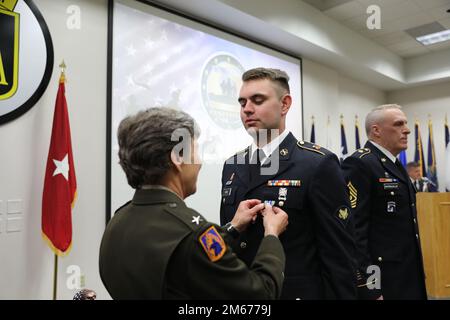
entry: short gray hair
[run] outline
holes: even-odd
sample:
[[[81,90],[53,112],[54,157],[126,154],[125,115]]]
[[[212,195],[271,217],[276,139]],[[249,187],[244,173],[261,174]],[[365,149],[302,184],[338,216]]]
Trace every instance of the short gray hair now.
[[[401,110],[403,108],[399,105],[395,104],[384,104],[386,105],[381,105],[376,107],[372,109],[366,117],[365,122],[365,127],[367,136],[369,137],[371,130],[372,125],[378,123],[383,120],[384,116],[383,112],[386,110],[393,109],[397,109]]]
[[[270,79],[273,83],[277,84],[280,89],[284,89],[288,93],[290,93],[289,80],[290,79],[286,72],[279,69],[265,68],[260,67],[248,70],[242,75],[242,79],[244,82],[253,80],[266,79]]]
[[[168,171],[172,165],[170,157],[172,150],[180,141],[172,141],[172,135],[176,130],[183,129],[187,130],[192,138],[198,138],[199,131],[194,119],[191,116],[184,112],[169,108],[161,107],[155,107],[137,113],[123,119],[119,125],[117,136],[119,147],[119,162],[126,175],[129,185],[136,189],[148,184],[157,184]]]

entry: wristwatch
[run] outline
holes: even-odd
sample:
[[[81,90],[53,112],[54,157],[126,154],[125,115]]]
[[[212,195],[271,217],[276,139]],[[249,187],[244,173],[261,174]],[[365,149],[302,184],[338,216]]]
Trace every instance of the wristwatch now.
[[[223,226],[224,229],[234,238],[240,237],[239,236],[240,234],[238,230],[233,226],[231,222],[229,222]]]

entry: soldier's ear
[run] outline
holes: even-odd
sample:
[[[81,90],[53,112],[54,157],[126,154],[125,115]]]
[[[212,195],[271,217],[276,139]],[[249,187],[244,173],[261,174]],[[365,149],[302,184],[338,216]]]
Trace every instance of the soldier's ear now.
[[[373,126],[372,124],[372,131],[371,129],[372,134],[376,137],[380,137],[380,127],[378,125],[374,124]]]
[[[282,106],[281,111],[283,116],[287,114],[291,106],[292,102],[292,98],[290,94],[286,94],[282,96],[281,100]]]
[[[176,153],[172,150],[170,154],[170,159],[176,171],[181,171],[181,167],[183,163],[183,158],[177,153]]]

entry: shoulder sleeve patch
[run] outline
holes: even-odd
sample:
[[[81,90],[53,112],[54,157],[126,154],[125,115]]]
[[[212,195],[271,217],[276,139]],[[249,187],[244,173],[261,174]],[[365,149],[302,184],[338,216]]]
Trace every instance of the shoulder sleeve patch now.
[[[213,262],[220,260],[226,251],[226,245],[223,239],[220,234],[214,226],[211,226],[199,236],[199,241],[202,247],[206,253],[209,259]]]
[[[303,141],[298,141],[297,144],[297,146],[303,149],[311,151],[318,153],[322,155],[325,155],[325,153],[319,150],[322,148],[319,145],[313,144],[309,142]]]

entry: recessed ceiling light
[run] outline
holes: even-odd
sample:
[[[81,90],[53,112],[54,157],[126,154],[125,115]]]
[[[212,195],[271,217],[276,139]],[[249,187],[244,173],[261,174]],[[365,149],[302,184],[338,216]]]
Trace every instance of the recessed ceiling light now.
[[[430,34],[417,37],[416,36],[416,40],[420,42],[424,45],[429,45],[450,40],[450,29],[449,29],[447,30],[446,30]]]

